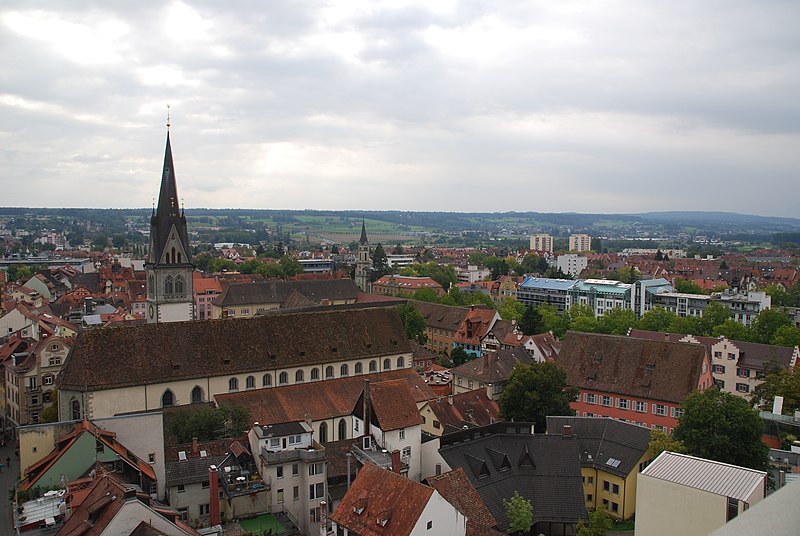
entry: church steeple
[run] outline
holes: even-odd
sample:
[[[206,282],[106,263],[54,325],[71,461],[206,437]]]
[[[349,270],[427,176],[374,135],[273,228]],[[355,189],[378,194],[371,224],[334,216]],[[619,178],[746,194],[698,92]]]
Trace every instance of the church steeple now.
[[[362,219],[362,227],[361,234],[359,242],[360,245],[368,245],[368,241],[365,226],[365,221],[363,217]]]
[[[371,293],[371,286],[370,279],[372,264],[369,254],[369,245],[364,220],[362,217],[362,224],[361,235],[359,241],[355,271],[355,282],[361,291],[367,293]]]
[[[186,254],[189,250],[188,232],[185,218],[180,207],[170,139],[168,130],[158,203],[156,208],[151,218],[151,248],[148,262],[155,263],[163,262],[165,258],[165,249],[170,237],[170,233],[174,225],[178,239],[181,243],[183,251],[183,260],[186,259]],[[181,262],[176,259],[168,259],[168,263]]]

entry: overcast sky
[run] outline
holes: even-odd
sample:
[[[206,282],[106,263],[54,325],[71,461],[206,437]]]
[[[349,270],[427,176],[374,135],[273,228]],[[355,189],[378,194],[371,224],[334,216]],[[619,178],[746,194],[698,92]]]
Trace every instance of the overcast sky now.
[[[715,210],[797,217],[800,194],[800,3],[796,1],[508,1],[237,1],[192,2],[146,1],[3,1],[0,5],[0,206],[95,207],[149,207],[158,191],[166,133],[167,104],[171,105],[171,138],[179,189],[187,207],[248,208],[583,212],[637,212],[657,210]]]

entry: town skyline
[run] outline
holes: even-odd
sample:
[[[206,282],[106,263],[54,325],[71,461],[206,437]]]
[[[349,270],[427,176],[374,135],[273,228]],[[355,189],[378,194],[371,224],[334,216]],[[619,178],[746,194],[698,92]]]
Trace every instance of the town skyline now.
[[[619,6],[574,4],[477,7],[462,3],[325,6],[273,6],[261,12],[237,5],[224,8],[181,2],[109,6],[45,3],[32,10],[22,3],[7,3],[0,11],[0,69],[4,74],[0,88],[3,206],[149,208],[159,178],[169,103],[176,173],[186,207],[486,212],[619,213],[712,209],[743,214],[790,217],[795,215],[796,170],[800,169],[798,111],[793,96],[800,81],[794,25],[800,8],[789,2],[764,7],[749,2],[722,11],[689,3],[641,4],[634,10]]]

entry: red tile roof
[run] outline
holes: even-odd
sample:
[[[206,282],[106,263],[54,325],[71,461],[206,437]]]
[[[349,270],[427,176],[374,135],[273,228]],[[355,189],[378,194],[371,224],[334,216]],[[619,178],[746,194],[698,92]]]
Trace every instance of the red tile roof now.
[[[370,398],[373,414],[381,430],[385,432],[422,424],[422,419],[406,380],[402,379],[383,381],[370,384]]]
[[[465,473],[463,468],[459,467],[454,470],[441,475],[427,478],[427,483],[438,491],[441,496],[451,504],[468,519],[468,524],[473,523],[487,527],[493,527],[498,524]]]

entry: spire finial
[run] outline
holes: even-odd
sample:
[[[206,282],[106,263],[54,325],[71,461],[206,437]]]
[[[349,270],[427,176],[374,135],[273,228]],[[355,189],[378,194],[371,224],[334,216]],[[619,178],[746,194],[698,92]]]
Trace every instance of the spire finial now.
[[[185,200],[182,196],[181,199],[181,216],[185,216]]]
[[[167,104],[167,120],[166,124],[168,131],[170,127],[170,104]]]
[[[155,197],[153,197],[152,200],[152,214],[155,215]]]

